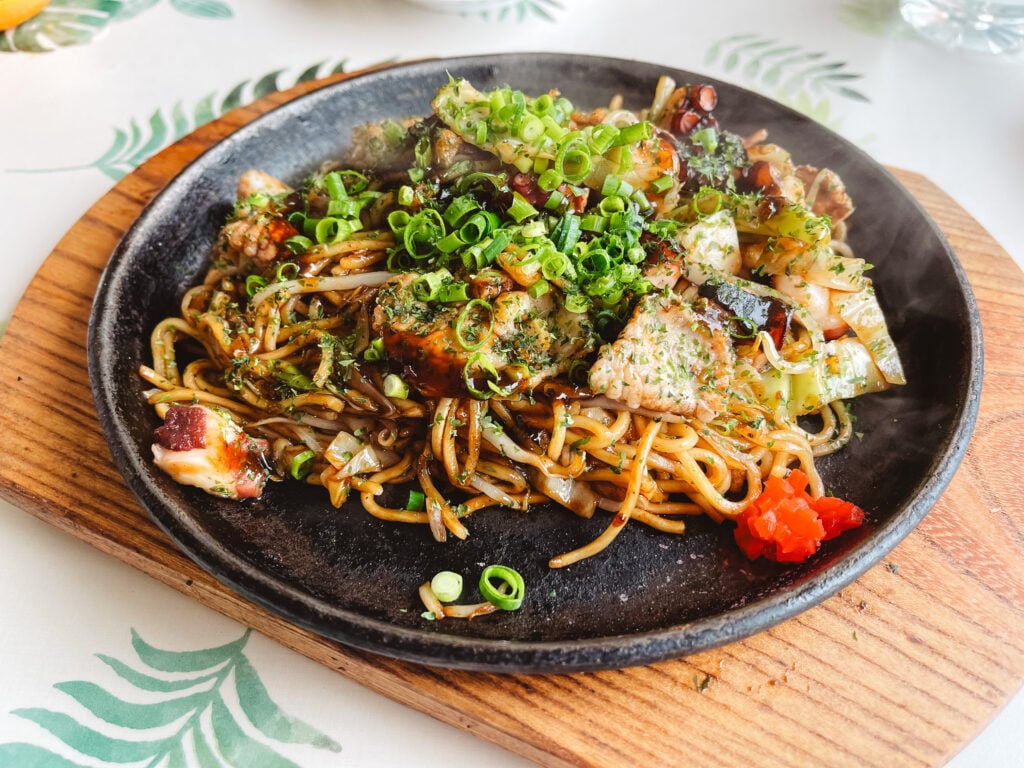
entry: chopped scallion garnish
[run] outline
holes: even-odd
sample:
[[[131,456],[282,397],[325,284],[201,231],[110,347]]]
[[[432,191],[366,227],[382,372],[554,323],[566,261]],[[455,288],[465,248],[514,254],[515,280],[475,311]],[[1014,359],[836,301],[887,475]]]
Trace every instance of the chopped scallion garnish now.
[[[313,450],[308,449],[299,453],[292,458],[289,467],[289,472],[292,477],[297,480],[303,480],[308,476],[311,470],[316,454]]]
[[[480,593],[486,600],[502,610],[509,611],[516,610],[521,607],[525,594],[525,585],[522,576],[516,571],[506,566],[498,565],[488,565],[481,574],[479,584]],[[491,581],[498,580],[501,584],[496,587]]]
[[[461,575],[452,571],[445,570],[438,573],[431,579],[430,588],[439,601],[446,603],[450,603],[458,600],[462,593],[463,587],[463,579]]]

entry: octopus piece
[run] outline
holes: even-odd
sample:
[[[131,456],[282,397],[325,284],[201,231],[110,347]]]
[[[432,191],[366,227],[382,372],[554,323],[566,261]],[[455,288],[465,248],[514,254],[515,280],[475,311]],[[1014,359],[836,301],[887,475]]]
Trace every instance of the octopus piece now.
[[[804,203],[804,182],[798,177],[790,153],[774,144],[762,143],[747,148],[747,155],[755,172],[754,174],[747,173],[748,178],[766,194],[772,196],[779,196],[792,203]],[[756,171],[765,167],[766,163],[774,186],[757,175]]]
[[[805,198],[813,213],[820,215],[828,215],[834,226],[847,218],[854,210],[853,204],[840,177],[829,169],[818,169],[812,166],[800,165],[795,168],[795,175],[803,185]]]
[[[690,304],[673,292],[647,294],[637,306],[632,317],[614,343],[602,347],[590,372],[591,389],[631,408],[642,408],[710,420],[725,409],[726,393],[735,363],[735,355],[730,338],[715,310],[705,303]]]
[[[463,396],[467,390],[464,372],[471,359],[475,359],[483,370],[488,366],[500,376],[502,386],[533,387],[545,380],[568,370],[573,360],[593,348],[592,331],[587,315],[571,313],[556,304],[550,293],[536,298],[523,291],[502,291],[491,299],[490,312],[478,304],[467,317],[462,317],[466,304],[423,303],[414,296],[412,287],[417,275],[403,274],[386,281],[378,291],[372,321],[373,330],[380,335],[389,358],[403,366],[405,378],[426,396]]]
[[[265,457],[269,447],[267,441],[249,436],[226,411],[199,405],[172,405],[167,412],[164,424],[154,431],[156,441],[152,446],[155,464],[168,474],[178,483],[197,487],[213,495],[233,499],[259,497],[270,474]]]
[[[717,127],[718,123],[712,113],[717,105],[718,99],[716,88],[709,84],[687,84],[677,88],[674,79],[663,75],[656,86],[654,99],[649,112],[650,119],[659,127],[669,131],[678,136],[687,136],[697,130],[707,127]]]

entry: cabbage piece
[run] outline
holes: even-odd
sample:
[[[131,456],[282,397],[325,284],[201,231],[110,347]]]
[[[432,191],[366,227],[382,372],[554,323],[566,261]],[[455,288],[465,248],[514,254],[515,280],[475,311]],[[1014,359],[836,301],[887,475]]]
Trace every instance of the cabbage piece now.
[[[364,442],[354,435],[341,430],[332,441],[326,450],[324,455],[326,459],[338,472],[337,477],[351,477],[355,475],[380,471],[382,463],[371,445]]]
[[[793,416],[808,414],[833,401],[853,398],[866,393],[882,391],[890,386],[865,346],[858,338],[844,337],[825,344],[816,364],[809,371],[790,376],[790,386],[789,412]]]
[[[812,283],[841,291],[856,291],[864,288],[867,283],[864,277],[865,270],[870,268],[862,258],[841,256],[827,245],[808,245],[805,241],[788,237],[781,237],[768,241],[761,249],[748,247],[743,251],[743,262],[745,266],[762,274],[775,275],[783,274],[800,276]]]
[[[889,334],[886,322],[873,288],[869,286],[857,292],[833,297],[833,302],[840,315],[866,347],[878,368],[888,383],[900,385],[907,383],[896,346]]]
[[[831,240],[831,222],[829,217],[816,215],[802,205],[790,203],[769,218],[762,218],[760,210],[761,199],[756,195],[733,196],[729,206],[734,210],[736,225],[738,232],[775,237],[791,237],[812,245],[817,244],[825,245]]]

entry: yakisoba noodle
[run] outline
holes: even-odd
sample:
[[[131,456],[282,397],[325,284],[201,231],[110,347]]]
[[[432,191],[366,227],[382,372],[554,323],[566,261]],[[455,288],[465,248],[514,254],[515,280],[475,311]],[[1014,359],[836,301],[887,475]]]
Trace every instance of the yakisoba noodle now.
[[[845,399],[903,382],[899,361],[864,269],[845,241],[845,219],[853,208],[839,178],[830,171],[794,165],[788,153],[759,136],[741,139],[718,126],[712,86],[681,86],[663,77],[650,108],[635,114],[617,107],[581,114],[555,91],[532,99],[505,87],[483,94],[459,79],[440,87],[429,118],[364,126],[357,130],[349,158],[316,174],[297,191],[254,170],[242,177],[235,213],[221,232],[204,282],[184,294],[180,315],[158,323],[152,334],[153,365],[141,367],[150,401],[165,421],[154,447],[156,463],[178,480],[233,499],[259,496],[267,479],[322,485],[334,507],[357,495],[368,514],[392,522],[425,524],[437,540],[470,535],[472,513],[497,506],[523,513],[541,504],[564,507],[582,517],[606,516],[608,524],[597,538],[569,552],[551,554],[550,566],[564,567],[606,549],[631,520],[670,534],[684,534],[687,515],[735,520],[761,497],[768,481],[799,469],[808,479],[810,500],[824,494],[814,457],[839,450],[853,435]]]

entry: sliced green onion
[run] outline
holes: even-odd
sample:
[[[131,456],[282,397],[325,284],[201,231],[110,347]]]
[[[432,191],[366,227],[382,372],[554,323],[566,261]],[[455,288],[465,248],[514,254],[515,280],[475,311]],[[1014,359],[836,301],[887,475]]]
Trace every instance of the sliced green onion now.
[[[550,94],[542,94],[535,98],[530,106],[533,114],[540,116],[548,114],[552,112],[554,107],[554,100]]]
[[[323,179],[324,185],[332,201],[336,201],[344,199],[348,197],[348,192],[340,174],[335,171],[325,175]]]
[[[576,293],[570,293],[565,296],[564,305],[566,310],[575,314],[579,314],[587,311],[590,305],[589,299],[582,294]]]
[[[338,237],[339,233],[343,231],[342,220],[330,217],[325,217],[318,220],[315,229],[315,237],[317,242],[321,244],[328,244],[344,238]]]
[[[437,300],[443,303],[451,303],[469,300],[468,289],[468,284],[464,282],[453,282],[441,286],[437,294]]]
[[[724,196],[719,190],[708,187],[701,187],[691,201],[691,206],[694,213],[699,217],[706,217],[714,214],[721,209],[724,201]]]
[[[541,279],[532,284],[528,289],[528,293],[531,298],[538,298],[548,292],[550,287],[549,283],[545,280]]]
[[[288,386],[296,390],[305,391],[316,390],[316,386],[312,379],[302,372],[302,370],[295,365],[286,361],[279,360],[274,363],[272,373],[274,377]]]
[[[471,245],[480,242],[486,235],[500,224],[500,221],[496,215],[489,212],[478,212],[469,217],[464,223],[458,231],[458,236],[463,243]]]
[[[756,323],[748,318],[740,316],[731,316],[726,320],[730,324],[729,333],[733,338],[742,339],[752,339],[757,336],[758,328]],[[745,327],[746,331],[745,333],[739,331],[733,323],[737,323],[740,327]]]
[[[411,217],[408,212],[401,210],[395,210],[390,213],[387,218],[387,222],[393,233],[400,234],[407,225]]]
[[[545,127],[541,119],[533,115],[525,114],[518,127],[519,138],[528,143],[533,143],[544,134]]]
[[[401,143],[405,138],[408,131],[397,122],[389,119],[382,124],[382,131],[385,138],[389,143],[395,146]]]
[[[497,230],[489,243],[483,244],[482,256],[484,260],[485,265],[491,264],[497,257],[510,244],[510,236],[505,230]]]
[[[331,200],[328,204],[327,215],[347,219],[351,219],[358,218],[362,210],[365,201],[362,202],[356,199],[349,198],[338,200]]]
[[[312,468],[313,461],[317,454],[312,450],[308,449],[293,457],[290,463],[289,470],[290,475],[296,480],[303,480],[308,476]]]
[[[653,134],[653,126],[648,120],[621,127],[614,143],[615,146],[629,145],[651,138]]]
[[[474,143],[479,146],[486,143],[488,136],[488,127],[486,122],[481,120],[475,124],[473,129],[474,133]]]
[[[609,174],[602,185],[601,194],[606,197],[615,195],[627,197],[633,193],[633,186],[618,176],[613,174]]]
[[[463,369],[463,380],[468,392],[478,399],[488,399],[496,392],[501,393],[496,386],[496,382],[499,377],[499,373],[491,361],[485,354],[478,352],[470,357]],[[471,374],[476,367],[489,377],[485,379],[489,387],[485,389],[476,388],[474,381],[476,377]]]
[[[512,204],[509,207],[507,213],[516,223],[520,223],[526,219],[536,215],[538,212],[535,207],[531,204],[518,192],[514,192]]]
[[[521,233],[522,237],[528,239],[543,237],[547,235],[547,225],[541,218],[522,225]]]
[[[411,289],[414,297],[423,302],[428,302],[436,300],[441,289],[444,284],[452,280],[452,274],[446,269],[440,269],[433,272],[425,273],[417,277],[411,282]]]
[[[415,196],[415,192],[411,186],[404,185],[399,188],[397,196],[397,201],[399,205],[408,207],[414,202]]]
[[[296,235],[285,240],[284,245],[294,254],[302,254],[309,250],[313,245],[313,241],[309,238],[302,235]]]
[[[626,206],[625,200],[616,194],[611,196],[607,196],[598,203],[598,208],[603,215],[610,216],[615,213],[623,211]]]
[[[607,217],[595,214],[588,214],[582,217],[580,224],[581,229],[584,231],[600,234],[604,232],[607,226]]]
[[[383,392],[386,397],[400,399],[407,399],[410,392],[408,384],[402,378],[396,374],[388,374],[383,380]]]
[[[344,170],[335,172],[345,181],[346,188],[349,194],[356,194],[363,193],[369,185],[369,179],[363,174],[354,170]],[[376,197],[381,193],[366,193]]]
[[[570,253],[579,240],[581,230],[579,217],[567,212],[561,218],[552,233],[551,238],[558,250],[566,254]]]
[[[508,567],[500,565],[488,565],[481,574],[479,584],[480,593],[486,600],[502,610],[509,611],[517,610],[522,604],[525,594],[525,585],[522,576],[516,571]],[[495,587],[491,582],[496,579],[501,581],[501,586]]]
[[[642,190],[638,189],[631,194],[630,199],[637,204],[642,213],[647,213],[654,208]]]
[[[714,153],[718,145],[718,138],[716,128],[708,126],[691,134],[691,140],[693,144],[702,146],[707,153]]]
[[[363,354],[364,360],[371,362],[379,361],[384,359],[385,354],[383,338],[377,338],[372,341]]]
[[[578,265],[584,275],[591,276],[599,276],[604,275],[609,272],[613,263],[608,253],[599,247],[592,247],[587,249],[585,256],[579,260]]]
[[[271,200],[271,197],[265,193],[260,192],[256,192],[249,195],[242,203],[243,204],[255,208],[266,208],[269,204]]]
[[[493,310],[488,302],[481,299],[473,299],[467,303],[458,316],[455,327],[456,336],[460,344],[468,351],[475,351],[485,344],[493,332],[494,320]],[[471,317],[478,308],[484,309],[489,320],[485,331],[475,335],[471,338],[467,337],[466,331],[471,329],[466,327],[471,321]]]
[[[297,264],[289,261],[279,265],[276,271],[276,281],[280,282],[291,279],[297,278],[299,274],[299,268]]]
[[[553,117],[549,115],[545,115],[541,119],[545,127],[545,134],[555,141],[561,141],[564,137],[570,133],[570,130],[562,125]]]
[[[445,254],[451,254],[467,244],[462,238],[458,232],[451,232],[436,243],[437,250]]]
[[[610,124],[600,124],[593,127],[590,133],[590,144],[594,153],[600,155],[609,149],[616,141],[620,133],[619,129],[615,126]]]
[[[444,214],[445,221],[453,228],[457,228],[461,220],[471,213],[480,209],[480,205],[470,195],[460,195],[453,200],[448,206]]]
[[[663,193],[667,191],[672,187],[674,180],[672,176],[667,174],[653,180],[649,185],[652,190],[657,193]]]
[[[577,134],[573,137],[568,137],[560,147],[555,159],[554,169],[561,174],[566,181],[573,184],[582,182],[587,176],[591,170],[592,162],[590,151],[586,141],[581,134]]]
[[[267,285],[267,280],[260,275],[252,274],[246,277],[245,286],[247,295],[251,297],[257,293]]]
[[[441,571],[432,578],[430,584],[430,588],[439,601],[445,603],[450,603],[458,600],[462,593],[463,587],[463,579],[461,575],[452,571]]]
[[[410,256],[414,259],[420,260],[428,258],[436,252],[436,243],[445,236],[445,225],[440,213],[434,209],[425,208],[410,219],[403,231],[403,243]]]
[[[561,277],[572,268],[572,263],[567,255],[558,251],[549,251],[541,260],[541,272],[544,278],[548,280],[555,280]]]
[[[551,192],[547,200],[544,205],[545,209],[552,210],[557,210],[565,200],[566,196],[558,189],[553,189]]]
[[[564,182],[564,178],[556,171],[552,169],[548,169],[541,174],[537,180],[537,184],[540,189],[546,192],[551,192],[555,190]]]
[[[425,508],[426,497],[424,493],[416,490],[410,489],[407,501],[404,508],[410,511],[423,511]]]

